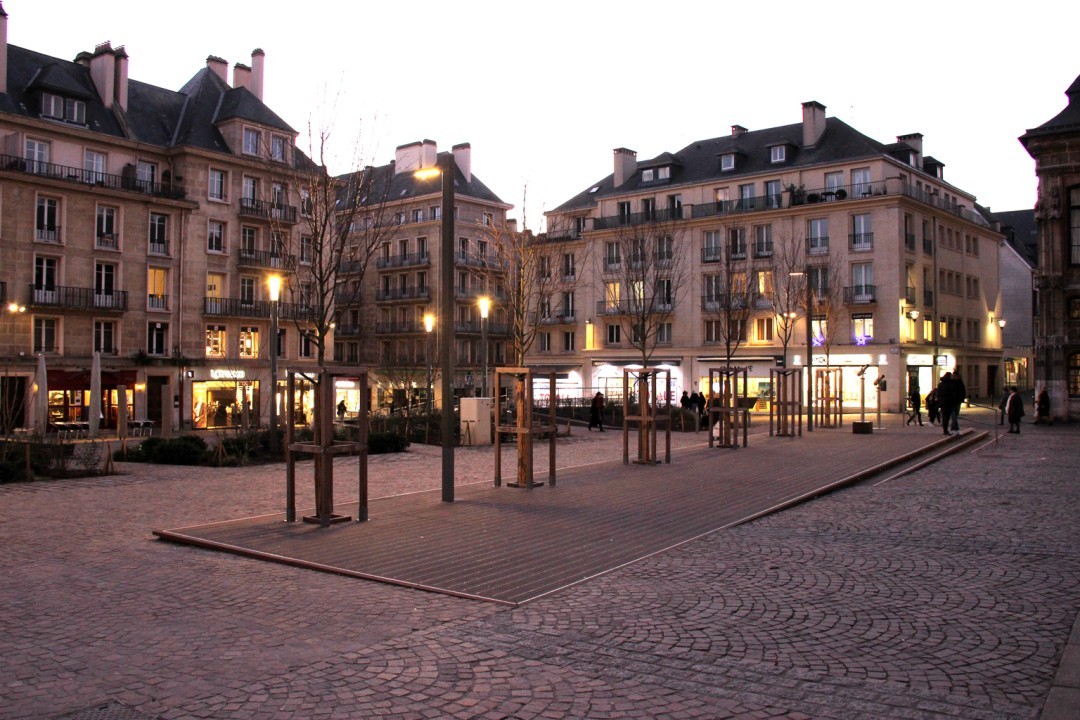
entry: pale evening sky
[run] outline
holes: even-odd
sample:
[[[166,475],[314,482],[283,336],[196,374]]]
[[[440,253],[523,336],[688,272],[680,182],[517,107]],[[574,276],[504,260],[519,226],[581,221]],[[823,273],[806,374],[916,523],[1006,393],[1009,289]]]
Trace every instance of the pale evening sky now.
[[[862,133],[887,144],[903,133],[922,132],[925,153],[945,163],[945,179],[997,211],[1031,208],[1037,198],[1034,164],[1016,138],[1057,114],[1065,105],[1064,91],[1080,73],[1076,34],[1080,21],[1080,3],[1059,0],[902,2],[679,2],[643,4],[620,2],[478,2],[294,0],[148,2],[144,0],[4,0],[10,43],[65,59],[107,40],[127,48],[130,78],[176,90],[205,65],[208,54],[248,65],[254,47],[266,51],[264,97],[270,108],[302,134],[298,145],[305,150],[308,125],[332,127],[333,173],[348,172],[358,139],[363,164],[386,164],[398,145],[430,137],[443,149],[464,141],[472,144],[473,170],[500,198],[516,206],[511,215],[540,230],[543,214],[611,172],[613,147],[629,147],[643,160],[698,140],[728,134],[733,123],[752,130],[800,122],[803,101],[815,100]]]

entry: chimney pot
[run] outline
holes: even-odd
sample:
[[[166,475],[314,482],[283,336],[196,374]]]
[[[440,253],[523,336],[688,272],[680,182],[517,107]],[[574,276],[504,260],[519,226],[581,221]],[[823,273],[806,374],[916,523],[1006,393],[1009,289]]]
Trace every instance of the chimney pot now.
[[[627,181],[636,171],[636,151],[625,148],[617,148],[613,150],[614,158],[614,187],[619,187]]]
[[[810,147],[816,145],[824,134],[826,127],[826,106],[816,101],[809,101],[802,104],[803,114],[802,128],[803,132],[803,146]]]

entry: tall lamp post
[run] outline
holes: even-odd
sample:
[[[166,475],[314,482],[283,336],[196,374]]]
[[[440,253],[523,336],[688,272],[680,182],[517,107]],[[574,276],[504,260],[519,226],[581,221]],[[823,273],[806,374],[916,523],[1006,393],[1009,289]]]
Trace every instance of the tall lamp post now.
[[[270,334],[269,351],[270,359],[270,397],[269,420],[271,435],[271,451],[275,456],[278,449],[277,424],[277,360],[279,349],[278,317],[281,283],[281,276],[272,274],[267,280],[270,300]]]
[[[427,417],[425,425],[425,437],[427,437],[429,430],[432,410],[433,377],[432,354],[432,334],[435,324],[435,316],[430,313],[426,313],[423,317],[423,321],[426,334],[427,383],[426,390],[426,413]]]
[[[452,353],[455,339],[454,326],[454,233],[455,229],[454,198],[455,161],[452,153],[443,153],[438,159],[436,167],[418,170],[414,176],[422,181],[441,174],[441,220],[439,262],[438,341],[442,411],[441,422],[442,448],[442,501],[454,502],[454,401],[453,394],[454,360]]]
[[[491,299],[487,296],[479,296],[478,302],[481,318],[482,370],[482,397],[488,397],[488,392],[487,378],[488,376],[488,320],[491,303]]]

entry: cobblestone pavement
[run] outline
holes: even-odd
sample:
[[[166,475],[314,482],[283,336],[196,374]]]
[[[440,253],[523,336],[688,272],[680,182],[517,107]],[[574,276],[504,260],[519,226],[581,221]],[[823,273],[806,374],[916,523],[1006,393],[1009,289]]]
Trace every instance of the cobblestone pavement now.
[[[159,542],[150,529],[281,510],[282,467],[202,470],[121,465],[123,475],[110,478],[0,486],[0,718],[51,718],[107,700],[161,718],[654,718],[1036,718],[1042,707],[1080,604],[1080,428],[1025,426],[1022,434],[887,483],[861,485],[693,542],[514,610]],[[439,449],[415,448],[405,455],[372,457],[372,496],[438,487]],[[560,446],[560,466],[618,458],[620,434],[576,432]],[[458,482],[490,482],[491,451],[468,448],[457,453]],[[348,461],[338,463],[338,499],[351,500]],[[676,435],[677,444],[701,444],[704,435]],[[302,502],[310,502],[310,484],[301,472]]]

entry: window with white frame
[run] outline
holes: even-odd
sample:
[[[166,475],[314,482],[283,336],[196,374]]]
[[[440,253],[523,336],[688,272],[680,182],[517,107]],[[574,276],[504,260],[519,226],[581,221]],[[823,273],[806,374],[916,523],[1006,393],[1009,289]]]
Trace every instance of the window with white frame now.
[[[35,237],[37,241],[56,243],[61,243],[59,219],[60,215],[60,202],[56,197],[38,196],[36,206],[36,216]]]
[[[256,279],[249,276],[244,276],[240,278],[240,300],[242,304],[251,305],[255,303],[255,293]]]
[[[29,172],[37,173],[47,173],[50,160],[50,146],[48,142],[38,140],[31,138],[27,138],[24,143],[24,157],[27,162]]]
[[[149,228],[148,249],[150,254],[165,255],[169,255],[168,228],[168,216],[164,214],[150,212]]]
[[[674,255],[674,241],[672,236],[662,236],[657,239],[657,260],[662,265],[668,265],[672,262]]]
[[[834,193],[843,187],[844,181],[844,175],[842,171],[825,173],[825,191],[829,193]]]
[[[562,257],[562,276],[564,280],[573,280],[576,276],[576,262],[574,253],[564,253]]]
[[[658,168],[657,169],[657,179],[661,180],[665,180],[670,179],[670,173],[671,169],[670,166],[663,166]]]
[[[245,175],[242,179],[242,184],[241,207],[250,209],[256,207],[258,196],[258,179],[250,176]]]
[[[606,344],[611,345],[617,345],[621,344],[621,325],[613,323],[606,325]]]
[[[662,322],[657,327],[657,342],[661,344],[672,344],[672,322]]]
[[[737,228],[730,228],[728,233],[729,237],[729,253],[731,258],[736,259],[745,259],[747,251],[746,228],[741,227]]]
[[[207,325],[206,330],[206,342],[205,353],[206,357],[222,358],[225,357],[226,347],[226,327],[223,325]]]
[[[782,202],[782,185],[779,179],[765,181],[764,187],[765,191],[766,206],[771,209],[781,208]]]
[[[575,317],[576,308],[575,307],[575,295],[574,291],[565,291],[562,296],[562,304],[560,310],[564,319],[571,320]]]
[[[543,353],[547,353],[551,351],[551,334],[548,332],[542,332],[537,334],[537,338],[539,347],[539,352]]]
[[[142,192],[156,192],[158,179],[157,167],[156,163],[140,160],[136,164],[136,181],[139,188]]]
[[[868,251],[873,249],[873,232],[871,219],[872,217],[870,213],[857,214],[852,216],[852,231],[850,241],[850,246],[852,251]]]
[[[249,155],[259,155],[260,147],[261,134],[259,130],[252,128],[243,128],[243,153]]]
[[[721,321],[717,320],[706,320],[704,323],[704,342],[709,344],[718,343],[723,341],[723,327]]]
[[[869,313],[857,313],[852,315],[852,338],[856,345],[865,345],[873,340],[873,315]]]
[[[117,292],[117,284],[118,268],[114,263],[95,262],[94,286],[95,294],[94,298],[95,306],[100,307],[116,307],[121,297]]]
[[[609,311],[616,311],[620,308],[621,294],[621,284],[617,281],[605,282],[605,308]]]
[[[240,327],[239,344],[239,357],[249,359],[257,358],[259,353],[259,328],[254,326]]]
[[[313,240],[311,236],[305,235],[301,235],[299,243],[299,259],[301,263],[309,264],[313,262],[314,250]]]
[[[735,153],[727,153],[720,156],[720,167],[721,171],[730,171],[735,169]]]
[[[772,342],[774,334],[774,318],[770,317],[764,318],[756,318],[754,321],[754,341],[758,343],[767,343]]]
[[[168,295],[169,273],[168,269],[159,267],[149,266],[147,270],[147,308],[150,310],[168,310]]]
[[[271,160],[278,162],[287,162],[288,154],[289,139],[284,136],[274,134],[271,138]]]
[[[225,225],[217,221],[208,221],[207,251],[213,253],[225,253],[225,248],[224,242],[225,236]]]
[[[66,98],[50,93],[42,93],[42,116],[52,119],[56,119],[71,123],[86,124],[86,106],[85,101]]]
[[[871,263],[856,263],[851,266],[852,290],[853,298],[856,302],[861,301],[865,302],[873,300],[874,290],[873,267]]]
[[[870,168],[860,168],[851,170],[851,177],[852,193],[854,197],[859,197],[868,196],[872,193],[871,176]]]
[[[649,168],[642,170],[641,177],[642,182],[649,182],[654,180],[654,169]]]
[[[209,199],[220,201],[226,200],[226,171],[214,168],[210,168],[209,172],[208,193]]]
[[[106,354],[116,354],[117,350],[116,342],[117,338],[116,325],[115,321],[94,320],[94,351]]]
[[[770,161],[773,163],[783,163],[786,159],[786,146],[782,145],[778,145],[770,147]]]
[[[35,317],[33,325],[33,350],[37,353],[54,353],[59,351],[58,343],[59,333],[59,319],[46,317]]]
[[[315,345],[312,334],[308,331],[300,332],[299,340],[298,355],[301,358],[312,358],[314,354]]]
[[[96,214],[96,247],[115,250],[119,248],[119,241],[117,231],[117,208],[108,206],[98,206]]]
[[[84,180],[89,183],[96,183],[103,182],[106,171],[106,164],[107,156],[103,153],[92,150],[84,150]]]
[[[722,232],[718,230],[709,230],[704,232],[703,242],[702,259],[703,262],[717,262],[721,260],[722,248]]]
[[[37,291],[50,292],[55,292],[59,277],[59,259],[54,257],[46,256],[36,256],[34,262],[34,279],[35,299],[37,299]],[[49,300],[48,295],[42,298],[42,300]]]
[[[147,355],[162,356],[167,353],[169,324],[164,322],[149,322],[147,328]]]
[[[829,248],[829,241],[828,218],[815,218],[808,221],[807,243],[808,253],[813,254],[818,254],[827,253]]]
[[[256,257],[257,251],[257,246],[258,232],[257,228],[250,226],[242,226],[240,240],[240,254],[242,258],[252,259]]]
[[[418,223],[423,222],[423,208],[418,208],[412,210],[412,223]]]

